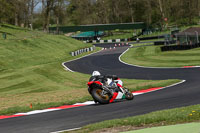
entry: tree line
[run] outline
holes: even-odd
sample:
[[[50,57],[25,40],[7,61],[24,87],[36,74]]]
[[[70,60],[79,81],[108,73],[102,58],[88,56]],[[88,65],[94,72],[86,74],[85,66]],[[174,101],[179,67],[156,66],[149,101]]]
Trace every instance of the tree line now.
[[[54,25],[75,25],[98,24],[120,23],[141,22],[145,22],[147,25],[155,27],[161,27],[166,24],[175,25],[188,25],[195,24],[199,23],[200,17],[200,0],[0,0],[0,23],[6,23],[13,24],[18,26],[34,28],[41,28],[45,31],[47,31],[49,26]]]

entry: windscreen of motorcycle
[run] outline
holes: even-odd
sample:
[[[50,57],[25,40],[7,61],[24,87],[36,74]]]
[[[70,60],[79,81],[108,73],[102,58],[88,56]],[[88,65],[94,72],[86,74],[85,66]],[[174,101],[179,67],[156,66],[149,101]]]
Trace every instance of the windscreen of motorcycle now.
[[[107,84],[110,85],[112,85],[112,79],[108,78],[107,80]]]

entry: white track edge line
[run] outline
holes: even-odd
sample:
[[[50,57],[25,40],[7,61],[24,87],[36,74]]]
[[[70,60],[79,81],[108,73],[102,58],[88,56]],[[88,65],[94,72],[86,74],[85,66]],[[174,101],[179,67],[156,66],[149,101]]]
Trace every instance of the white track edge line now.
[[[30,115],[42,113],[54,111],[60,110],[62,109],[45,109],[43,110],[36,110],[25,113],[18,113],[14,115]]]
[[[29,112],[23,113],[18,113],[13,115],[30,115],[44,113],[53,111],[64,110],[61,108],[54,108],[56,109],[52,108],[54,109],[48,109],[34,110]],[[76,105],[86,106],[95,104],[94,101],[88,101],[81,103],[76,103],[72,105]],[[72,108],[77,108],[75,107],[69,107]],[[65,108],[68,109],[70,108]],[[76,106],[78,107],[80,106]]]
[[[161,90],[174,86],[184,83],[186,80],[183,80],[179,82],[165,87],[160,88],[160,89],[147,92],[139,94],[136,95],[139,95],[149,93]]]
[[[76,128],[64,130],[52,132],[49,133],[59,133],[64,132],[77,130],[81,129],[81,127],[77,128]]]
[[[137,65],[130,64],[125,62],[121,60],[121,57],[131,48],[129,48],[121,54],[118,59],[119,59],[120,62],[127,65],[132,66],[143,68],[149,68],[162,69],[188,69],[191,68],[189,69],[194,68],[199,68],[200,66],[184,67],[148,67]],[[131,45],[131,47],[132,47],[132,46]]]
[[[167,88],[181,84],[187,81],[185,80],[183,80],[179,82],[165,87],[162,87],[164,88],[162,89]]]
[[[65,69],[66,70],[71,72],[75,72],[63,64],[80,59],[91,55],[102,51],[104,49],[102,49],[98,51],[84,56],[74,59],[67,61],[62,63],[62,65]]]

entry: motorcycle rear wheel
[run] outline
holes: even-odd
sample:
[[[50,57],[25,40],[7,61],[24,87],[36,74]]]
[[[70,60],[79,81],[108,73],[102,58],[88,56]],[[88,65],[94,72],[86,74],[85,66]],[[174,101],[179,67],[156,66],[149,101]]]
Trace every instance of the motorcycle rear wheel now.
[[[108,104],[110,100],[110,97],[108,93],[106,94],[102,94],[102,92],[103,90],[99,88],[93,88],[91,92],[91,94],[94,100],[100,103],[101,104]]]

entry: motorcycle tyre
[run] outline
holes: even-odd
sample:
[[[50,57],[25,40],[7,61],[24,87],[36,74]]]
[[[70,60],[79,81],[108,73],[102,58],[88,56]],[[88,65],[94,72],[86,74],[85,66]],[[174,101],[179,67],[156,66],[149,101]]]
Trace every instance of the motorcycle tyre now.
[[[108,104],[110,100],[110,96],[107,94],[108,99],[107,97],[107,99],[103,99],[100,95],[97,94],[97,91],[101,90],[101,91],[103,90],[98,88],[94,88],[91,90],[91,94],[94,100],[95,101],[100,103],[101,104]]]
[[[127,92],[125,95],[126,100],[133,100],[134,99],[134,95],[130,92]]]

